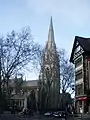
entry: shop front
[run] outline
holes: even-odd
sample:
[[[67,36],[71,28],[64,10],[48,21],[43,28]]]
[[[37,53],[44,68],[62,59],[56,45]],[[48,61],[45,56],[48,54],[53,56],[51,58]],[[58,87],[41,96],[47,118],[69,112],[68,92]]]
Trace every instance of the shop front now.
[[[80,113],[80,108],[82,108],[82,112],[85,113],[89,112],[88,111],[87,101],[87,97],[86,96],[84,97],[80,97],[76,98],[76,112],[79,113]]]

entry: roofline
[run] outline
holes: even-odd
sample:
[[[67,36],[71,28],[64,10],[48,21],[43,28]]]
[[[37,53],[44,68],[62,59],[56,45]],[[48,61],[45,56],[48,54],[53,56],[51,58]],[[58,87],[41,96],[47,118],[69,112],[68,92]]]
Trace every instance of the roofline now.
[[[81,37],[79,36],[75,36],[73,46],[71,54],[70,61],[71,62],[73,63],[75,61],[72,60],[74,49],[74,45],[76,41],[78,41],[80,45],[83,49],[85,51],[86,51],[80,43],[80,40],[79,42],[78,38],[85,39],[90,39],[90,38]]]
[[[71,54],[70,59],[69,61],[73,63],[75,62],[72,60],[73,54],[74,50],[73,52],[75,41],[76,43],[76,36],[75,36],[73,44],[72,50]]]
[[[78,42],[80,45],[84,50],[85,52],[85,50],[81,44],[80,43],[78,39],[76,38],[86,39],[90,39],[88,38],[81,37],[79,36],[75,36],[73,45],[71,54],[70,59],[70,63],[71,61],[74,65],[74,61],[72,59],[74,51],[74,49],[76,41],[78,41]]]
[[[36,80],[25,80],[27,81],[23,80],[26,82],[28,82],[31,81],[29,82],[34,81],[38,81],[38,79]]]

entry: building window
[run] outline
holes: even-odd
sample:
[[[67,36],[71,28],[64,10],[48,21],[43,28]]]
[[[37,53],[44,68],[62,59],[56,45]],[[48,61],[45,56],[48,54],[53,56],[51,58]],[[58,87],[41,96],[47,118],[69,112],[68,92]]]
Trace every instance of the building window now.
[[[82,77],[82,69],[78,71],[75,73],[76,80],[83,78]]]
[[[81,65],[82,63],[82,57],[81,57],[75,61],[75,68]]]
[[[81,95],[83,92],[83,84],[79,84],[81,85],[77,85],[76,88],[76,95]]]

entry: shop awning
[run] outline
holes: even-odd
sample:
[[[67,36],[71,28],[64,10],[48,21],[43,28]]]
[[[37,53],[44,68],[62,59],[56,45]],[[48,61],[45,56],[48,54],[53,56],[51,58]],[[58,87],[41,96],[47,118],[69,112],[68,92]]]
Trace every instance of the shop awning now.
[[[82,97],[80,98],[76,98],[76,100],[86,100],[88,98],[86,97]]]

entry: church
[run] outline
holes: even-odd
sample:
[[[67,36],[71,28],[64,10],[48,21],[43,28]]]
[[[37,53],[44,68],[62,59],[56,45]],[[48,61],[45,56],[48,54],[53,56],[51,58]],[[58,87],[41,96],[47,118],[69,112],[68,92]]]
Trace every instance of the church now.
[[[49,109],[47,110],[54,109],[52,110],[58,109],[59,105],[59,101],[60,89],[60,72],[59,61],[59,57],[57,51],[55,42],[54,37],[54,32],[53,28],[52,17],[51,18],[50,25],[48,35],[48,39],[45,47],[43,51],[42,59],[41,63],[42,62],[41,70],[39,78],[40,84],[40,97],[39,95],[40,103],[40,109],[47,109],[45,110]]]
[[[54,33],[53,26],[52,17],[51,17],[49,29],[48,36],[48,38],[45,48],[44,48],[42,53],[43,53],[41,57],[41,69],[39,77],[39,79],[34,81],[35,80],[31,81],[24,81],[22,85],[22,89],[26,89],[28,91],[23,93],[26,93],[21,95],[23,97],[20,97],[20,92],[19,95],[15,95],[15,92],[11,98],[11,101],[20,101],[18,102],[19,104],[19,108],[20,106],[23,107],[27,107],[27,99],[31,92],[29,91],[34,90],[36,99],[36,106],[38,106],[38,109],[43,110],[51,110],[51,109],[55,110],[59,108],[59,104],[60,90],[60,74],[59,57],[57,51],[57,50],[54,38]]]

